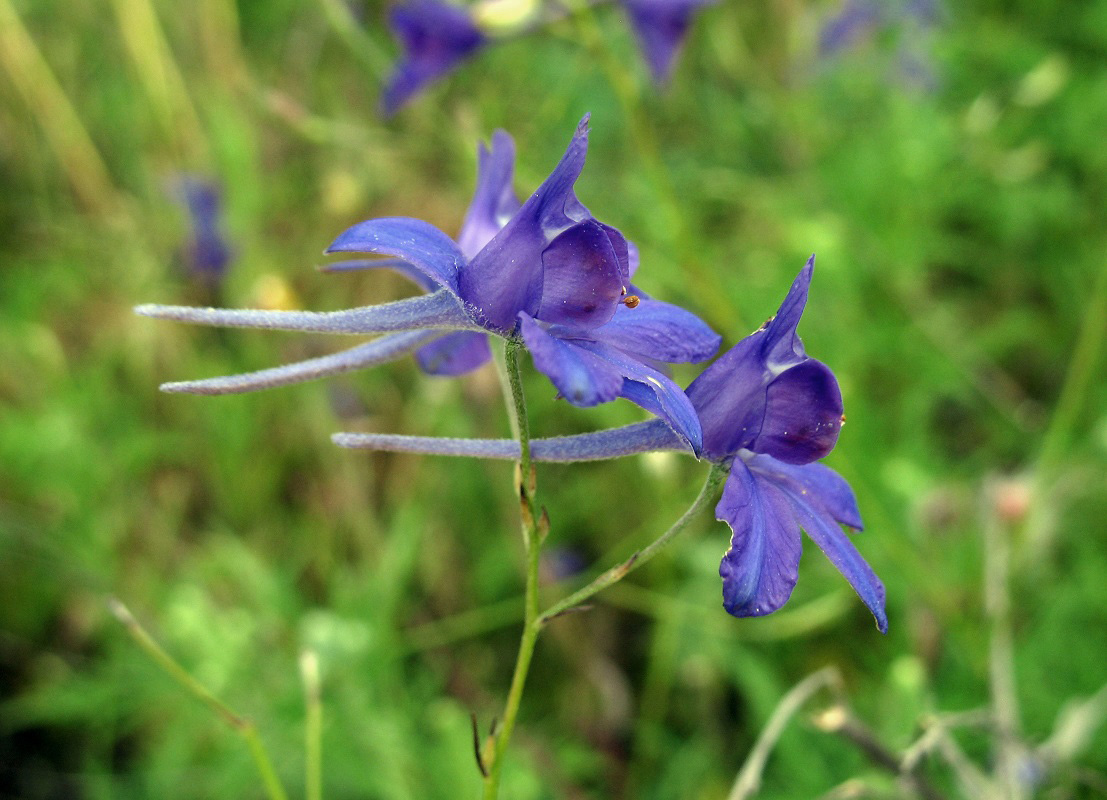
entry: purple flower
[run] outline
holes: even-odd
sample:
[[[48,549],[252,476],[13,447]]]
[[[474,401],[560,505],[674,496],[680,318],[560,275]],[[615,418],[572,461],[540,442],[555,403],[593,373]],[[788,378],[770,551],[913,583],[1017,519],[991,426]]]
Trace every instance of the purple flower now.
[[[396,258],[432,293],[382,305],[325,313],[207,309],[167,306],[142,306],[135,310],[140,314],[201,324],[348,333],[392,333],[338,354],[250,374],[164,385],[164,390],[210,394],[247,391],[300,381],[390,361],[427,344],[447,332],[476,332],[523,339],[537,366],[572,405],[590,406],[624,397],[659,416],[683,445],[698,453],[701,445],[700,424],[689,398],[654,364],[703,361],[715,352],[721,339],[690,312],[638,294],[627,294],[636,259],[621,232],[596,220],[574,195],[573,186],[583,167],[587,148],[587,116],[581,122],[562,159],[539,189],[512,214],[510,183],[511,148],[505,133],[483,159],[482,181],[458,243],[428,223],[410,218],[373,219],[353,226],[337,238],[327,252],[371,253]],[[497,231],[481,246],[489,231]],[[511,216],[500,228],[502,216]]]
[[[828,454],[836,443],[843,419],[841,396],[836,379],[824,364],[807,356],[796,331],[805,305],[814,264],[813,255],[793,284],[776,315],[709,366],[687,389],[703,427],[705,456],[716,461],[732,459],[732,465],[715,515],[732,528],[731,544],[720,565],[725,610],[736,616],[760,616],[777,610],[788,600],[797,579],[801,545],[801,527],[853,586],[885,633],[884,587],[838,524],[861,530],[862,524],[850,486],[829,468],[812,462]]]
[[[641,50],[656,83],[666,83],[670,77],[676,56],[682,45],[690,25],[693,14],[715,0],[622,0]]]
[[[182,204],[188,214],[189,228],[184,254],[189,273],[209,288],[214,288],[222,281],[232,254],[221,230],[222,207],[219,189],[214,182],[199,177],[187,176],[174,180],[170,186],[170,194]]]
[[[489,42],[466,10],[437,0],[414,0],[391,10],[390,26],[405,51],[386,83],[381,102],[384,115],[392,115],[427,84],[451,71]]]

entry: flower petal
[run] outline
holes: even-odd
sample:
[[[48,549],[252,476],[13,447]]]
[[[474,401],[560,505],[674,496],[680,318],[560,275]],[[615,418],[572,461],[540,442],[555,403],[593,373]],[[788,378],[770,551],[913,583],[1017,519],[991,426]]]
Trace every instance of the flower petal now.
[[[704,456],[712,460],[724,459],[745,447],[755,438],[761,429],[766,400],[764,386],[767,379],[760,346],[764,331],[758,332],[742,340],[715,361],[691,383],[686,392],[698,413],[703,432]]]
[[[837,439],[827,410],[840,406],[840,395],[832,373],[824,365],[804,366],[793,376],[788,374],[809,361],[796,331],[806,300],[814,263],[813,255],[796,278],[776,315],[757,331],[743,339],[712,363],[688,388],[687,393],[698,411],[704,433],[704,454],[715,461],[746,448],[768,452],[791,461],[820,457]],[[803,397],[818,403],[814,408],[804,408]],[[755,444],[764,427],[765,439]],[[790,438],[795,431],[802,432],[798,438]],[[840,427],[840,410],[835,416]]]
[[[497,130],[492,137],[490,153],[481,143],[478,150],[478,167],[477,186],[457,240],[462,253],[469,259],[473,258],[504,226],[521,206],[512,187],[515,151],[513,139],[505,131]]]
[[[769,369],[775,374],[805,358],[805,352],[802,342],[797,334],[797,330],[807,299],[816,256],[812,255],[794,281],[776,314],[764,327],[764,356]]]
[[[478,317],[492,329],[508,333],[515,328],[520,310],[534,317],[541,299],[542,289],[542,252],[550,241],[565,229],[590,217],[588,210],[578,201],[572,187],[583,167],[587,148],[588,116],[584,116],[563,157],[551,174],[504,227],[471,261],[461,272],[459,278],[460,295],[475,309]]]
[[[484,330],[473,323],[456,298],[445,289],[434,293],[378,305],[331,312],[279,311],[244,309],[225,309],[149,304],[135,307],[134,312],[139,315],[202,325],[279,330],[289,330],[352,334],[378,333],[422,329],[449,330]]]
[[[618,397],[623,385],[623,376],[620,370],[608,360],[599,357],[574,343],[551,336],[532,318],[523,312],[519,314],[522,337],[532,356],[536,368],[548,377],[564,398],[574,405],[586,407],[612,401]]]
[[[332,273],[355,271],[369,269],[389,269],[404,276],[428,293],[442,287],[422,271],[414,267],[404,260],[395,258],[379,258],[377,259],[353,259],[327,263],[318,268],[323,272]]]
[[[567,229],[557,236],[542,252],[543,277],[541,303],[535,316],[547,322],[594,329],[610,320],[619,306],[625,284],[625,270],[620,264],[606,227],[594,220],[586,220]]]
[[[641,358],[670,363],[700,362],[714,355],[722,339],[695,315],[677,306],[654,300],[642,299],[635,309],[620,305],[611,320],[590,334],[598,340]]]
[[[746,460],[752,471],[769,476],[779,484],[786,486],[791,493],[808,498],[808,502],[820,508],[834,520],[856,530],[862,530],[863,526],[855,495],[848,483],[838,473],[822,464],[816,463],[801,465],[788,464],[764,455],[756,455]]]
[[[381,98],[382,113],[390,116],[427,84],[451,70],[485,44],[487,40],[465,10],[434,0],[416,0],[394,9],[390,16],[390,27],[402,44],[405,52],[389,77]]]
[[[732,615],[741,617],[766,615],[782,607],[790,596],[798,577],[798,567],[802,545],[800,535],[786,497],[770,482],[757,480],[741,459],[735,459],[716,510],[716,518],[726,522],[732,530],[731,545],[720,563],[720,575],[723,580],[724,608]]]
[[[795,519],[848,581],[874,616],[879,630],[886,634],[888,625],[885,609],[885,590],[882,583],[837,523],[861,525],[852,492],[844,480],[827,468],[815,463],[799,467],[785,465],[761,455],[750,460],[750,468],[760,484],[774,486],[786,497]]]
[[[783,372],[767,386],[765,412],[760,432],[748,447],[754,452],[765,453],[790,464],[805,464],[821,458],[828,454],[836,444],[842,423],[842,400],[837,381],[830,369],[817,360],[809,359]]]
[[[449,333],[422,347],[416,353],[417,361],[424,372],[434,375],[447,376],[457,376],[479,368],[492,358],[488,340],[488,334],[469,332],[454,332]]]
[[[392,217],[367,220],[346,230],[330,246],[326,252],[347,252],[374,253],[395,256],[407,262],[437,284],[441,286],[458,295],[458,274],[466,260],[456,244],[444,233],[425,221],[404,217]]]
[[[798,522],[803,526],[808,535],[824,553],[831,562],[847,580],[873,615],[880,633],[887,633],[888,623],[885,608],[885,590],[881,581],[840,527],[827,521],[824,517],[812,512],[809,507],[796,503],[794,507]]]
[[[404,357],[435,333],[425,331],[416,331],[388,335],[338,353],[268,369],[236,375],[197,380],[166,383],[159,388],[164,392],[209,395],[234,394],[283,386],[379,365]]]
[[[589,351],[616,366],[625,379],[619,395],[663,419],[688,448],[699,458],[702,448],[702,432],[700,422],[694,407],[681,388],[666,375],[615,348],[602,343],[581,340],[573,343],[578,347]]]

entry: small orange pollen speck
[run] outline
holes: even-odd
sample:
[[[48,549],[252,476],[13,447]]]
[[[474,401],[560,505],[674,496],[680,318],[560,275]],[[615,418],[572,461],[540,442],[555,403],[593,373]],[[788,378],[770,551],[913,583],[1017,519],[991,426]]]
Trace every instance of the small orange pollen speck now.
[[[636,295],[627,295],[621,302],[627,306],[625,307],[632,309],[637,307],[640,302],[640,298]]]
[[[843,413],[840,418],[840,425],[844,426],[846,422],[846,415]]]

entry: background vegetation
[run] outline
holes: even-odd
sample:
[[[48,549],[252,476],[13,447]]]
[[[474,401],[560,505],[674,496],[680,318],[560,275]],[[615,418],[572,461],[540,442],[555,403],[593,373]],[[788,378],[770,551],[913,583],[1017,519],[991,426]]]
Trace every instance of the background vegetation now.
[[[777,702],[804,676],[829,664],[839,669],[852,715],[896,754],[949,713],[1006,706],[1028,747],[1048,740],[1066,703],[1098,692],[1107,675],[1107,395],[1102,347],[1107,325],[1107,3],[970,2],[944,9],[929,23],[903,10],[832,53],[818,46],[832,3],[726,1],[702,11],[668,90],[651,87],[622,15],[614,7],[487,50],[388,122],[374,111],[394,50],[377,3],[0,0],[0,795],[20,798],[262,797],[244,742],[137,649],[104,601],[116,595],[189,671],[257,727],[293,797],[305,772],[300,650],[319,654],[326,798],[461,798],[477,794],[469,713],[487,730],[507,691],[521,612],[521,570],[510,465],[341,451],[327,437],[340,429],[464,436],[508,435],[500,395],[490,372],[455,381],[426,378],[409,361],[317,384],[215,399],[158,394],[158,382],[250,370],[336,349],[335,342],[303,335],[196,329],[132,316],[137,302],[207,302],[331,309],[390,299],[411,291],[398,277],[317,274],[321,250],[348,224],[377,215],[415,215],[456,233],[474,183],[476,142],[502,126],[517,139],[519,192],[530,192],[554,164],[582,113],[593,111],[592,145],[578,196],[641,247],[643,288],[698,312],[732,344],[770,315],[811,251],[819,261],[802,333],[809,351],[840,375],[849,421],[829,463],[852,481],[868,526],[858,545],[888,586],[890,633],[883,638],[845,583],[810,545],[791,604],[772,618],[736,621],[721,610],[717,568],[728,531],[710,519],[584,614],[558,621],[541,643],[507,771],[505,798],[723,798]],[[665,529],[694,496],[706,466],[672,455],[539,471],[559,564],[613,562]],[[914,796],[845,737],[819,729],[805,713],[787,727],[766,766],[761,797]],[[180,173],[208,176],[221,184],[234,259],[214,299],[184,268],[187,222],[166,185]],[[1107,741],[1066,728],[1074,759],[1019,761],[1025,791],[1060,797],[1107,796]],[[1001,739],[987,724],[956,729],[920,773],[951,798],[972,786],[955,753],[990,771]],[[538,436],[593,429],[641,418],[629,403],[582,411],[555,400],[549,383],[534,374],[528,388]],[[985,562],[1001,571],[1009,555],[1009,589],[985,603]],[[1013,694],[1001,687],[1007,631],[1013,636]],[[1082,716],[1092,732],[1103,695]]]

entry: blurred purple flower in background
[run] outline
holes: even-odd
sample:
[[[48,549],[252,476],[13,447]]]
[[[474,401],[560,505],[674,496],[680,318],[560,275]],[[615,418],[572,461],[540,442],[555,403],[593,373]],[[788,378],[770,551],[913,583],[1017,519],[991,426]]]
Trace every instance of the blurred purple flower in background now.
[[[386,82],[380,106],[385,115],[392,115],[414,95],[432,81],[446,74],[487,44],[488,40],[478,27],[467,10],[436,0],[415,0],[392,9],[389,18],[391,29],[403,48],[403,55]]]
[[[222,229],[222,206],[220,190],[214,181],[196,176],[182,176],[171,180],[169,188],[170,195],[181,204],[187,213],[189,226],[183,253],[184,261],[189,275],[206,288],[214,289],[222,282],[233,253],[225,238]]]
[[[937,0],[844,0],[836,12],[824,20],[820,28],[818,46],[820,58],[831,58],[887,37],[894,37],[894,64],[897,80],[909,86],[932,90],[937,84],[937,76],[929,50],[931,32],[941,23],[942,9]]]
[[[340,353],[255,373],[164,385],[166,391],[216,394],[249,391],[311,379],[392,361],[451,331],[484,332],[523,340],[536,365],[572,405],[590,406],[624,397],[662,418],[684,445],[699,453],[701,439],[699,419],[686,395],[654,364],[704,361],[716,352],[721,338],[689,311],[627,292],[635,265],[630,246],[619,231],[596,220],[572,191],[584,164],[587,148],[587,115],[580,123],[561,161],[538,189],[481,248],[476,246],[514,205],[507,176],[511,152],[505,133],[485,160],[487,181],[479,190],[460,240],[477,251],[470,258],[452,239],[425,221],[400,217],[368,220],[352,227],[337,238],[327,252],[373,253],[401,259],[432,293],[381,305],[328,313],[210,309],[175,306],[139,306],[137,313],[199,324],[356,334],[392,333]]]
[[[564,17],[568,9],[556,7],[539,20],[533,9],[524,8],[517,18],[498,19],[490,3],[475,11],[437,0],[411,0],[394,8],[389,17],[389,25],[402,50],[402,55],[387,80],[382,94],[381,109],[386,116],[394,114],[418,92],[435,80],[445,75],[489,44],[522,34],[538,32],[547,24]],[[640,50],[656,83],[665,84],[671,75],[676,57],[686,36],[695,13],[716,0],[619,0],[628,16]],[[575,9],[571,12],[592,13],[590,9]]]
[[[660,84],[666,83],[671,75],[675,59],[687,34],[694,14],[705,6],[711,4],[716,0],[620,0],[628,15],[641,51],[655,81]]]
[[[819,54],[825,57],[848,48],[864,38],[871,36],[876,29],[884,24],[888,15],[887,0],[845,0],[835,14],[825,20],[819,34]]]

